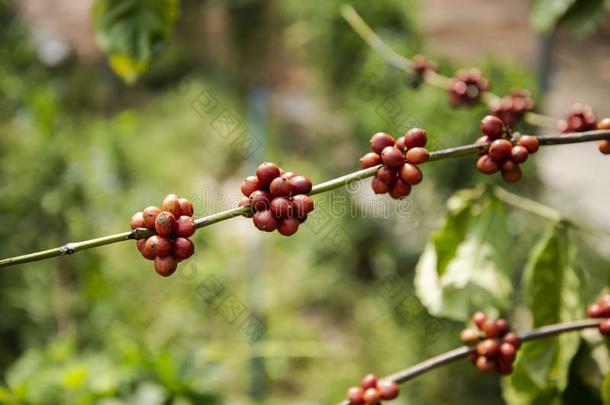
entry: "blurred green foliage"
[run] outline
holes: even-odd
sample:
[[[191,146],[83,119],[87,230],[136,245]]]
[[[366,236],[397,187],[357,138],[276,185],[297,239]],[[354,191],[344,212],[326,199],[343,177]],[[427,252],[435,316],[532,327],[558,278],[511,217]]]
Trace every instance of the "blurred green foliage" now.
[[[518,325],[529,326],[520,314],[543,312],[543,320],[567,319],[552,306],[579,289],[590,299],[607,283],[607,264],[588,240],[550,230],[530,259],[530,250],[547,221],[500,205],[483,187],[455,193],[479,180],[471,158],[440,162],[424,169],[426,180],[406,201],[396,202],[370,195],[368,181],[316,198],[316,213],[293,238],[256,233],[250,221],[240,218],[202,230],[194,238],[197,254],[168,279],[160,279],[129,242],[0,271],[0,298],[3,303],[0,331],[1,403],[14,404],[213,404],[217,403],[312,404],[339,402],[347,388],[368,372],[386,374],[455,346],[464,315],[476,304],[516,311],[508,313]],[[37,61],[35,47],[7,1],[0,2],[0,35],[0,117],[0,258],[124,230],[132,213],[174,192],[193,200],[197,217],[233,206],[239,197],[239,184],[258,162],[246,156],[237,136],[247,129],[265,146],[254,155],[320,181],[354,170],[371,134],[383,130],[398,135],[407,126],[421,125],[429,131],[432,149],[463,144],[475,138],[484,108],[450,110],[445,92],[432,88],[410,89],[409,78],[385,65],[351,30],[338,14],[340,1],[277,2],[244,0],[225,2],[184,1],[177,15],[175,2],[97,1],[96,30],[106,52],[129,55],[126,77],[142,73],[140,82],[126,88],[101,66],[75,62],[47,69]],[[467,361],[446,367],[405,386],[396,404],[442,403],[446,404],[497,403],[503,398],[497,377],[482,378]],[[407,55],[425,50],[418,31],[416,1],[358,0],[353,5],[396,50]],[[446,269],[481,293],[473,300],[439,311],[423,295],[459,294],[456,284],[414,290],[415,268],[426,245],[434,247],[438,264],[427,269],[442,279]],[[515,87],[534,87],[530,74],[523,68],[490,58],[476,61],[500,95]],[[573,267],[544,259],[546,251],[569,243],[582,252],[579,262],[583,268],[578,286],[550,277],[557,295],[544,297],[545,277],[561,269],[567,278]],[[575,358],[593,370],[585,376],[572,360],[577,347],[573,341],[562,358],[549,361],[563,366],[562,384],[551,381],[559,397],[567,379],[588,387],[600,384],[600,368],[586,353]],[[240,325],[250,314],[264,320],[265,334],[253,344]],[[169,33],[171,20],[179,14],[175,37],[146,72],[139,70]],[[238,320],[226,320],[218,306],[227,297],[234,297],[246,308]],[[535,197],[539,189],[534,166],[528,163],[527,180],[513,189]],[[234,133],[221,135],[214,121],[225,110],[240,123]],[[503,285],[474,285],[482,263]],[[205,295],[206,279],[220,282],[225,294],[215,300]],[[218,25],[205,46],[201,44],[203,22],[212,15]],[[453,194],[462,207],[449,206],[445,227],[439,221],[447,210],[444,202]],[[474,260],[463,252],[484,249],[490,254]],[[440,58],[443,73],[451,74],[458,67]],[[523,373],[537,372],[523,360]],[[529,282],[523,290],[517,288],[523,275]],[[492,217],[495,230],[484,232]],[[507,294],[508,282],[518,291]],[[493,186],[496,177],[483,180]],[[597,388],[591,396],[599,402]]]

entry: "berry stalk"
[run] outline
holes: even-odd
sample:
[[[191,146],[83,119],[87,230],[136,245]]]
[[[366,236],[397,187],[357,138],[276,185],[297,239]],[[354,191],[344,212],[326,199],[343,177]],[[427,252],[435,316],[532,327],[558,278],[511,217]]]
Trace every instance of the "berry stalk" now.
[[[468,354],[476,352],[476,346],[463,346],[457,348],[430,358],[415,365],[382,378],[382,380],[388,381],[392,381],[398,384],[406,382],[440,367],[468,357]],[[597,328],[604,319],[585,319],[580,320],[550,325],[518,334],[519,339],[524,342],[540,339],[564,333],[582,330],[592,328]],[[339,405],[350,405],[350,400],[344,400]]]
[[[144,228],[138,228],[134,230],[84,241],[68,243],[59,247],[39,252],[17,256],[0,260],[0,267],[4,267],[66,255],[71,255],[80,251],[129,240],[134,240],[146,238],[154,234],[152,230]],[[545,135],[537,137],[541,146],[578,143],[602,140],[610,140],[610,129],[573,133],[567,133],[559,135]],[[340,188],[352,182],[374,176],[382,164],[353,172],[337,178],[315,185],[307,195],[314,195]],[[484,152],[489,148],[489,144],[471,144],[429,152],[428,162],[473,155]],[[201,228],[248,213],[250,210],[250,206],[243,206],[202,217],[194,221],[197,229]]]

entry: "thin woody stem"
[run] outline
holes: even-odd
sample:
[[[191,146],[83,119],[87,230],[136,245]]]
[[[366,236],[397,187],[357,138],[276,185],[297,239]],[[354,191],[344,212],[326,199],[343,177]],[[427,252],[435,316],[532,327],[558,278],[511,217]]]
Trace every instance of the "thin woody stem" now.
[[[399,69],[408,73],[413,73],[413,61],[399,54],[380,38],[355,10],[351,5],[346,4],[341,7],[341,14],[354,30],[369,46],[374,51],[382,57],[386,62]],[[552,129],[557,129],[558,119],[537,113],[527,112],[524,116],[524,120],[530,124],[540,127],[546,127]],[[445,90],[449,88],[452,79],[433,71],[426,71],[423,78],[424,82],[428,84]],[[482,100],[488,105],[501,98],[487,90],[481,93]]]
[[[83,250],[129,240],[142,239],[155,234],[151,229],[139,228],[135,230],[84,241],[69,243],[59,247],[43,251],[0,260],[0,267],[4,267],[66,255],[70,255]],[[541,146],[555,145],[587,142],[610,138],[610,130],[598,130],[578,133],[570,133],[559,135],[538,136]],[[346,185],[373,176],[381,165],[359,170],[314,186],[309,195],[320,194]],[[489,144],[471,144],[429,152],[429,162],[477,154],[488,150]],[[245,214],[250,210],[249,206],[239,207],[202,217],[196,220],[196,227],[201,228]]]
[[[393,381],[399,384],[406,382],[440,367],[457,361],[467,357],[469,353],[475,351],[475,346],[462,346],[439,355],[432,357],[406,369],[397,372],[382,378],[382,380],[386,380]],[[526,342],[553,336],[563,333],[584,330],[582,329],[596,328],[602,320],[598,319],[586,319],[550,325],[518,334],[521,341]],[[339,405],[350,405],[350,401],[346,400]]]

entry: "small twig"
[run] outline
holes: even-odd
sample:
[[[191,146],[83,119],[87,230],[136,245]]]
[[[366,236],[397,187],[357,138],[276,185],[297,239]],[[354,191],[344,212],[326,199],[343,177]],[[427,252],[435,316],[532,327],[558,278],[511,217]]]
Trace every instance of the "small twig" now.
[[[399,384],[406,382],[440,367],[457,361],[467,357],[469,353],[477,349],[473,346],[462,346],[431,358],[408,368],[382,378],[384,380],[388,380],[393,381]],[[597,327],[602,320],[598,319],[586,319],[550,325],[546,326],[519,334],[519,338],[524,342],[535,340],[556,335],[563,333]],[[350,405],[349,401],[345,400],[340,403],[340,405]]]
[[[124,241],[145,238],[155,234],[151,229],[139,228],[135,230],[84,241],[69,243],[59,247],[43,251],[0,260],[0,267],[36,261],[54,257],[73,254],[79,251]],[[610,130],[598,130],[579,133],[569,133],[561,135],[550,135],[538,137],[541,146],[586,142],[604,139],[610,139]],[[315,195],[342,187],[350,183],[373,176],[381,165],[357,171],[314,186],[309,195]],[[471,144],[429,152],[429,161],[434,161],[471,155],[486,151],[489,146],[488,144]],[[231,209],[200,218],[195,221],[197,229],[239,216],[248,212],[250,208],[246,206]]]

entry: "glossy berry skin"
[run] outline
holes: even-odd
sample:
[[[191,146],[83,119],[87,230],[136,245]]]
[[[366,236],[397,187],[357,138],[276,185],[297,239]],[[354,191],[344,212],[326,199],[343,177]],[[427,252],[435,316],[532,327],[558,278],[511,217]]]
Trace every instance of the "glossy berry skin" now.
[[[300,224],[299,220],[296,218],[284,218],[280,220],[280,221],[277,229],[279,233],[285,236],[290,236],[297,232]]]
[[[248,197],[255,191],[260,189],[261,187],[260,183],[257,177],[255,176],[249,176],[242,182],[241,187],[241,191],[244,196]]]
[[[379,391],[375,388],[367,388],[363,394],[363,398],[366,405],[377,405],[380,399]]]
[[[594,318],[598,318],[602,317],[602,310],[599,304],[595,303],[590,305],[587,308],[587,313],[588,317]]]
[[[376,388],[378,382],[377,377],[373,374],[367,374],[363,379],[361,385],[365,390],[371,388]]]
[[[131,229],[133,229],[145,227],[144,216],[142,212],[138,212],[133,215],[131,219],[130,224]]]
[[[390,191],[391,185],[391,183],[389,184],[382,181],[376,177],[371,181],[371,186],[375,194],[384,194]]]
[[[417,147],[423,147],[427,144],[427,139],[426,130],[419,128],[412,128],[406,132],[405,137],[404,143],[407,148],[410,149]]]
[[[524,135],[519,138],[518,143],[519,145],[523,146],[527,149],[530,154],[533,154],[537,152],[539,148],[540,144],[538,138],[533,136],[528,135]]]
[[[175,194],[168,194],[162,202],[161,209],[163,211],[169,212],[176,217],[180,216],[180,202],[178,196]]]
[[[508,343],[502,343],[499,350],[500,358],[504,361],[510,363],[515,359],[516,353],[516,348],[512,345]]]
[[[151,206],[145,208],[142,212],[143,212],[144,222],[146,227],[154,230],[156,217],[158,216],[161,211],[161,209],[157,207]]]
[[[502,338],[502,342],[511,344],[513,346],[517,349],[521,346],[521,341],[519,337],[513,332],[509,332]]]
[[[483,134],[487,135],[489,138],[493,140],[501,138],[504,132],[504,124],[501,119],[495,116],[491,115],[487,115],[482,119],[480,124],[480,128]]]
[[[606,336],[610,336],[610,320],[606,319],[604,319],[599,325],[599,330],[601,334]]]
[[[506,182],[511,183],[518,182],[522,177],[522,173],[520,168],[516,167],[515,169],[508,171],[503,171],[502,174],[503,178]]]
[[[489,175],[496,173],[499,169],[497,162],[490,157],[489,154],[481,155],[477,161],[477,168],[480,172],[484,174]]]
[[[195,222],[191,216],[182,215],[176,220],[175,227],[175,234],[176,236],[188,238],[194,234],[196,230],[196,226]],[[249,199],[246,198],[246,202],[247,200],[249,204]]]
[[[392,381],[383,380],[378,383],[377,387],[380,397],[380,399],[385,400],[392,400],[398,397],[399,393],[399,388],[396,383]]]
[[[292,192],[292,185],[289,180],[281,177],[276,177],[278,178],[273,179],[269,186],[269,191],[273,197],[289,197]]]
[[[280,176],[280,170],[278,166],[273,163],[268,162],[264,162],[256,168],[256,177],[257,177],[261,187],[265,187],[269,186],[273,179]]]
[[[428,150],[422,147],[414,147],[416,148],[409,149],[406,154],[406,162],[414,164],[420,164],[426,162],[429,158],[429,154]]]
[[[187,238],[182,237],[178,237],[174,239],[172,245],[171,254],[177,261],[181,261],[190,258],[194,253],[194,246],[192,242]]]
[[[524,162],[528,159],[529,152],[526,147],[519,145],[517,145],[512,147],[511,154],[511,158],[515,163],[519,164]]]
[[[349,400],[350,405],[365,405],[364,398],[363,400],[364,389],[361,387],[351,387],[348,391],[347,396],[348,402]]]
[[[163,236],[168,236],[172,234],[175,230],[176,220],[175,216],[171,213],[167,211],[162,211],[157,217],[155,221],[155,230],[158,235]]]
[[[484,356],[489,358],[493,358],[498,352],[498,343],[493,339],[485,339],[477,344],[477,352],[480,356]]]
[[[377,170],[376,175],[375,177],[379,180],[387,184],[391,184],[395,181],[397,174],[395,170],[390,168],[386,166],[383,166]]]
[[[292,195],[303,194],[308,194],[312,189],[312,183],[306,176],[297,175],[290,178],[289,181],[292,187]]]
[[[483,323],[482,328],[481,328],[487,338],[496,338],[499,336],[499,332],[496,323],[497,322],[492,319],[486,319]]]
[[[506,319],[500,318],[495,321],[495,325],[497,329],[498,333],[498,336],[503,336],[508,332],[510,328],[508,323]]]
[[[606,155],[610,154],[610,140],[600,140],[598,144],[598,148],[601,153]]]
[[[381,156],[376,153],[372,152],[370,152],[366,154],[360,159],[360,165],[362,169],[364,169],[375,166],[381,164],[382,160],[381,161]]]
[[[497,162],[501,162],[507,159],[511,156],[512,149],[512,145],[509,140],[501,139],[497,139],[492,142],[489,148],[489,154],[491,158]]]
[[[479,370],[484,373],[488,373],[494,370],[495,366],[494,362],[488,358],[484,356],[479,356],[476,361],[476,365]]]
[[[271,202],[270,208],[274,215],[278,218],[286,218],[292,215],[293,207],[292,203],[288,198],[284,197],[275,197]]]
[[[255,211],[260,211],[268,209],[270,207],[271,197],[270,193],[266,191],[260,190],[256,190],[251,194],[249,198],[250,200],[250,204]]]
[[[420,169],[416,165],[409,163],[405,163],[401,168],[399,174],[401,179],[405,182],[410,185],[416,185],[420,183],[423,179],[423,175]]]
[[[157,235],[153,235],[147,239],[142,250],[146,257],[151,256],[164,256],[170,253],[171,249],[171,244],[169,240],[165,237]]]
[[[392,169],[399,169],[403,165],[405,161],[405,157],[404,157],[402,152],[397,148],[393,146],[386,146],[382,151],[381,156],[383,164]]]
[[[603,119],[599,121],[597,125],[597,129],[602,130],[606,130],[610,129],[610,118],[603,118]]]
[[[481,311],[476,311],[472,316],[472,320],[475,325],[479,328],[481,329],[483,325],[483,324],[487,318],[485,314]]]
[[[287,172],[280,169],[281,177],[286,178],[284,179],[289,179],[297,175],[294,172],[290,171]]]
[[[183,198],[179,198],[180,210],[180,216],[188,216],[192,217],[194,213],[194,211],[193,204],[187,199]]]
[[[150,249],[146,249],[146,243],[147,239],[138,239],[136,245],[138,250],[139,250],[143,257],[149,260],[154,260],[156,256],[153,251],[149,248]]]
[[[381,155],[383,148],[390,146],[394,146],[395,142],[394,138],[387,134],[382,132],[378,132],[371,137],[370,142],[370,146],[371,150],[379,155]]]
[[[398,178],[393,184],[389,192],[390,196],[395,199],[399,199],[405,197],[409,195],[411,191],[411,186],[400,178]]]
[[[404,136],[397,138],[394,146],[403,152],[403,153],[406,152],[407,148],[406,144],[405,143],[405,136]]]
[[[478,343],[480,335],[478,331],[474,329],[470,328],[465,328],[467,329],[462,330],[460,334],[460,339],[464,344],[469,345],[473,345]]]
[[[300,218],[305,216],[314,210],[314,205],[313,201],[309,196],[300,194],[301,195],[296,195],[292,198],[293,214]]]
[[[271,232],[277,229],[279,222],[273,214],[271,210],[268,209],[264,210],[255,212],[253,216],[253,220],[254,224],[259,230],[267,232]]]
[[[165,256],[157,256],[154,261],[154,267],[156,272],[163,277],[167,277],[173,274],[177,268],[177,260],[169,254]]]
[[[238,207],[243,207],[250,206],[250,199],[247,197],[243,197],[238,204]],[[252,208],[245,213],[241,215],[245,216],[244,217],[248,218],[252,218],[253,214]]]

